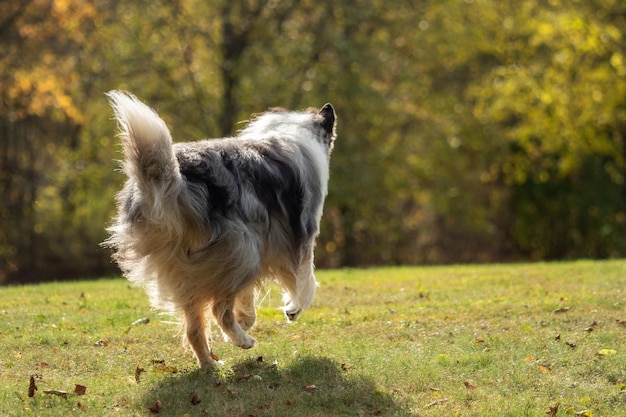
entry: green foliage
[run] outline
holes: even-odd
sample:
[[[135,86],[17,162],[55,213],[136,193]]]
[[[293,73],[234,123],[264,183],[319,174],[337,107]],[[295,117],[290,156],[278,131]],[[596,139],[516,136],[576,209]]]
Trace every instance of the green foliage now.
[[[151,407],[166,416],[196,415],[315,416],[341,415],[428,416],[454,415],[473,416],[545,416],[555,405],[561,415],[621,416],[626,405],[626,351],[623,345],[625,285],[623,261],[478,266],[378,268],[319,271],[320,290],[313,304],[296,323],[288,324],[279,310],[280,295],[274,286],[262,294],[257,323],[250,332],[259,342],[252,350],[242,350],[222,341],[215,328],[213,350],[225,363],[215,374],[198,371],[192,353],[181,346],[179,329],[165,317],[150,311],[145,293],[119,279],[6,287],[0,294],[0,334],[0,414],[54,416],[62,414],[148,415]],[[38,389],[29,397],[30,376]],[[65,397],[46,392],[67,392]]]
[[[304,108],[332,101],[339,114],[339,138],[332,160],[331,182],[317,255],[318,266],[454,262],[591,257],[620,257],[626,255],[626,143],[626,63],[624,46],[625,8],[619,0],[502,2],[489,0],[398,2],[348,0],[331,2],[301,1],[222,0],[218,1],[19,0],[0,4],[0,138],[0,279],[57,278],[100,274],[114,269],[106,252],[96,249],[113,210],[113,194],[124,179],[114,170],[119,156],[104,92],[113,88],[130,90],[160,111],[178,141],[229,135],[254,113],[271,107]]]

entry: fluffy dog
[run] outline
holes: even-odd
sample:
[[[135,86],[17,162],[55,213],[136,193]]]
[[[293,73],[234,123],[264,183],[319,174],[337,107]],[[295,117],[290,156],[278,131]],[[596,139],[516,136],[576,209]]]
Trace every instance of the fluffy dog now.
[[[114,248],[113,256],[129,280],[145,288],[153,307],[182,315],[184,319],[185,336],[201,367],[215,367],[207,330],[210,317],[218,324],[226,340],[242,348],[251,348],[256,342],[246,331],[255,323],[255,288],[265,279],[274,279],[283,289],[284,312],[289,321],[293,321],[311,303],[317,284],[314,274],[313,253],[329,179],[329,160],[335,139],[336,114],[329,103],[320,109],[297,112],[275,109],[257,117],[234,137],[173,144],[170,131],[156,112],[128,93],[113,91],[108,94],[118,125],[125,158],[121,166],[128,178],[117,198],[117,215],[109,231],[111,235],[104,245]]]

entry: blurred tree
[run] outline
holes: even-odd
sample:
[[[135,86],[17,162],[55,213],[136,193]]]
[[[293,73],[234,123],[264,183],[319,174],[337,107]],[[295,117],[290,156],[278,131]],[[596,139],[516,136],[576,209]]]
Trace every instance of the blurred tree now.
[[[495,136],[502,138],[505,145],[486,178],[491,182],[499,182],[511,191],[509,210],[516,215],[509,227],[511,235],[521,250],[535,259],[558,259],[566,257],[606,257],[623,255],[625,250],[626,222],[625,166],[624,141],[626,82],[626,67],[623,61],[624,34],[606,16],[622,16],[615,21],[624,25],[624,7],[616,2],[599,2],[598,8],[554,1],[547,7],[540,2],[527,2],[518,11],[505,7],[497,11],[493,20],[503,22],[504,30],[491,33],[490,39],[500,39],[488,48],[497,63],[473,88],[470,95],[476,100],[475,115]],[[485,28],[497,28],[489,23]],[[517,48],[505,48],[512,43]]]
[[[514,3],[489,0],[385,1],[344,0],[322,3],[312,0],[173,0],[121,2],[117,0],[0,0],[0,277],[45,279],[115,272],[106,252],[97,248],[113,210],[113,194],[124,179],[114,168],[118,148],[104,92],[112,88],[130,90],[156,108],[171,128],[176,141],[228,135],[240,127],[236,122],[275,105],[299,109],[332,101],[339,115],[339,137],[331,163],[331,181],[317,254],[318,266],[488,261],[495,260],[622,256],[626,254],[625,108],[626,86],[624,51],[625,6],[617,0],[566,2],[558,0],[526,0]]]
[[[91,5],[81,2],[55,2],[43,0],[19,0],[0,3],[0,47],[3,51],[0,57],[0,130],[2,137],[0,152],[0,216],[3,225],[0,229],[0,256],[2,263],[0,270],[0,281],[8,273],[33,264],[43,266],[54,256],[51,251],[45,250],[49,243],[44,236],[53,239],[61,229],[57,226],[50,230],[47,215],[53,211],[63,211],[70,217],[72,209],[66,194],[53,192],[53,178],[58,172],[57,159],[67,150],[75,147],[83,115],[73,98],[80,76],[76,71],[77,58],[66,53],[71,51],[79,56],[84,36],[89,31],[83,24],[94,15],[95,10]]]

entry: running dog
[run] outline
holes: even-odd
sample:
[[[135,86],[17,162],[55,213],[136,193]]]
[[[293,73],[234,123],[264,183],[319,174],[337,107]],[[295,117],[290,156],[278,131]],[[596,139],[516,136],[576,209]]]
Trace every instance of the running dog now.
[[[255,290],[265,279],[272,279],[283,288],[284,313],[289,321],[294,321],[313,299],[317,284],[314,274],[313,254],[329,180],[329,160],[336,136],[336,116],[332,105],[326,104],[321,109],[297,112],[275,109],[259,115],[234,137],[173,144],[169,129],[156,112],[128,92],[112,91],[107,94],[115,114],[124,155],[122,169],[128,178],[123,188],[117,195],[117,214],[109,231],[111,236],[102,244],[115,250],[113,257],[129,280],[144,287],[154,308],[183,315],[186,340],[191,347],[201,368],[212,368],[217,364],[211,350],[208,326],[211,318],[218,324],[226,340],[244,349],[253,347],[256,340],[246,332],[255,322]]]

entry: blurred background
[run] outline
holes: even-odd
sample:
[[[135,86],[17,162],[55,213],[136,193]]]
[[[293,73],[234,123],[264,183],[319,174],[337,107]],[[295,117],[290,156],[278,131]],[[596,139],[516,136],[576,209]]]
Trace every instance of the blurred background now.
[[[114,195],[124,181],[115,161],[121,154],[105,92],[111,89],[129,90],[158,110],[178,141],[233,134],[251,114],[276,106],[299,109],[333,103],[338,113],[338,138],[332,159],[329,192],[316,253],[317,267],[452,263],[626,257],[626,3],[622,0],[422,0],[133,0],[0,0],[0,282],[25,282],[95,277],[119,274],[107,250],[99,247],[114,211]]]

